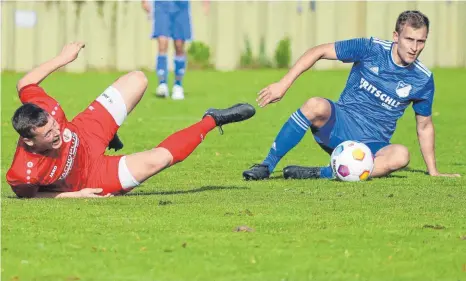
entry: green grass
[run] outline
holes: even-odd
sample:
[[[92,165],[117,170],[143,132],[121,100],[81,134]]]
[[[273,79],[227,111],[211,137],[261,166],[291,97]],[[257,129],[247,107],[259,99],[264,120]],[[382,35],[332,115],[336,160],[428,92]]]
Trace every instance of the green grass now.
[[[282,124],[310,96],[322,96],[336,99],[344,86],[348,71],[309,72],[301,77],[281,102],[259,110],[254,118],[244,123],[225,126],[223,137],[216,131],[211,132],[204,143],[184,162],[152,178],[128,196],[94,200],[16,200],[4,179],[14,153],[17,137],[11,126],[10,119],[19,102],[14,89],[19,74],[2,74],[2,193],[2,280],[278,280],[466,280],[466,237],[466,195],[465,108],[466,70],[434,70],[437,88],[434,110],[437,138],[437,161],[440,171],[463,174],[461,179],[432,178],[422,173],[425,168],[417,143],[413,113],[410,107],[399,123],[393,142],[406,145],[411,151],[412,159],[408,170],[395,173],[392,177],[359,183],[344,183],[324,180],[288,181],[281,178],[281,169],[288,164],[317,165],[328,164],[329,158],[313,141],[312,135],[308,133],[300,144],[282,160],[272,180],[257,182],[244,182],[241,176],[243,170],[263,159]],[[119,131],[125,143],[124,154],[152,148],[171,133],[199,120],[206,108],[227,106],[237,102],[255,103],[255,94],[264,86],[280,78],[283,72],[272,70],[223,73],[192,71],[186,76],[187,100],[179,102],[156,99],[153,95],[156,84],[154,74],[150,73],[150,89]],[[60,101],[70,119],[83,109],[119,75],[98,73],[74,74],[56,73],[42,83],[47,91]],[[243,225],[253,228],[255,232],[233,232],[234,228]],[[424,225],[440,225],[442,229],[429,228]]]

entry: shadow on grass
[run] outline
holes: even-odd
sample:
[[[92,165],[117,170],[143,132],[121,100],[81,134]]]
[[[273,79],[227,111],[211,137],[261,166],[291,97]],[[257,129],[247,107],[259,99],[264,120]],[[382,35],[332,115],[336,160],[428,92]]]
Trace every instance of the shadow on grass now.
[[[403,171],[404,171],[412,173],[418,173],[427,175],[428,174],[427,171],[424,170],[414,169],[407,167],[400,170]]]
[[[381,178],[407,178],[407,176],[395,175],[392,174],[384,177]]]
[[[186,194],[204,192],[208,191],[227,190],[240,190],[251,189],[247,187],[229,186],[204,186],[199,188],[187,190],[162,191],[133,191],[123,196],[135,196],[156,195],[167,195]]]
[[[322,178],[318,178],[300,179],[286,179],[282,176],[284,175],[274,175],[269,178],[269,180],[288,180],[293,181],[291,180],[297,181],[301,180],[302,181],[315,181],[317,180],[337,182],[345,182],[334,179]],[[392,174],[381,178],[377,178],[376,180],[386,178],[407,178],[407,176],[397,175]],[[375,180],[374,179],[374,178],[370,178],[369,181]]]
[[[126,194],[120,196],[137,196],[158,195],[169,195],[184,194],[204,192],[208,191],[227,190],[242,190],[251,189],[247,187],[229,186],[205,186],[198,188],[189,190],[185,190],[163,191],[141,191],[133,190],[133,191]],[[28,199],[26,198],[18,198],[17,196],[13,195],[2,196],[4,198],[26,200]]]

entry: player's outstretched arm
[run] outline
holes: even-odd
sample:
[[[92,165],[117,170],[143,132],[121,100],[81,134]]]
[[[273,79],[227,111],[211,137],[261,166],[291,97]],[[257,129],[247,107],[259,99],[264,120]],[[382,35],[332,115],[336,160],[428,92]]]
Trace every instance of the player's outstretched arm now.
[[[443,174],[439,173],[436,166],[435,151],[435,132],[434,127],[431,116],[416,115],[417,134],[421,150],[429,175],[434,176],[461,177],[459,174]]]
[[[64,46],[60,54],[54,58],[44,63],[33,69],[29,72],[22,78],[21,78],[17,84],[17,89],[18,91],[25,86],[29,84],[38,84],[44,80],[50,74],[60,68],[75,60],[78,56],[79,52],[85,45],[81,42],[74,42],[68,44]]]
[[[102,198],[113,197],[113,195],[111,194],[103,195],[99,195],[103,190],[100,188],[84,188],[84,189],[74,192],[38,192],[34,198]]]
[[[258,97],[256,100],[261,108],[268,104],[280,101],[296,79],[304,72],[311,68],[320,59],[336,60],[337,58],[334,43],[327,43],[329,44],[324,44],[311,48],[302,55],[288,72],[280,81],[272,84],[263,89],[258,93]]]

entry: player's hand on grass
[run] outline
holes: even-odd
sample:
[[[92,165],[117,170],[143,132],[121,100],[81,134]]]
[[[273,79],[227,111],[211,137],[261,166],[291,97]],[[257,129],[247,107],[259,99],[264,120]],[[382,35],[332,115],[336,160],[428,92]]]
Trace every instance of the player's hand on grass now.
[[[80,197],[85,198],[104,198],[113,197],[113,195],[109,193],[110,194],[102,195],[98,195],[104,190],[101,188],[85,188],[79,191],[79,193]]]
[[[276,83],[270,84],[270,85],[263,89],[258,93],[258,97],[256,100],[261,108],[262,107],[263,107],[270,103],[274,103],[280,101],[285,94],[288,88],[281,83],[279,82]]]
[[[442,177],[461,177],[461,175],[459,174],[445,174],[437,172],[433,172],[435,173],[430,173],[431,176]]]
[[[81,49],[85,47],[85,44],[82,42],[71,42],[73,43],[66,44],[63,48],[59,56],[63,61],[64,65],[70,63],[76,59]]]

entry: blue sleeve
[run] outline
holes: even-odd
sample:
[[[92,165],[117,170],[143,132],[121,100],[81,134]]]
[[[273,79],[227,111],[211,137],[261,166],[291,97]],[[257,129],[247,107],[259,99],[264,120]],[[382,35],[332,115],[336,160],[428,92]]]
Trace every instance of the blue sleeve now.
[[[343,62],[356,62],[361,60],[369,54],[370,47],[372,43],[372,39],[362,38],[353,39],[335,42],[335,48],[337,59]]]
[[[433,74],[432,74],[428,82],[422,91],[421,95],[417,98],[413,100],[413,106],[412,106],[416,114],[418,114],[424,116],[430,116],[432,113],[432,107],[435,89]]]

